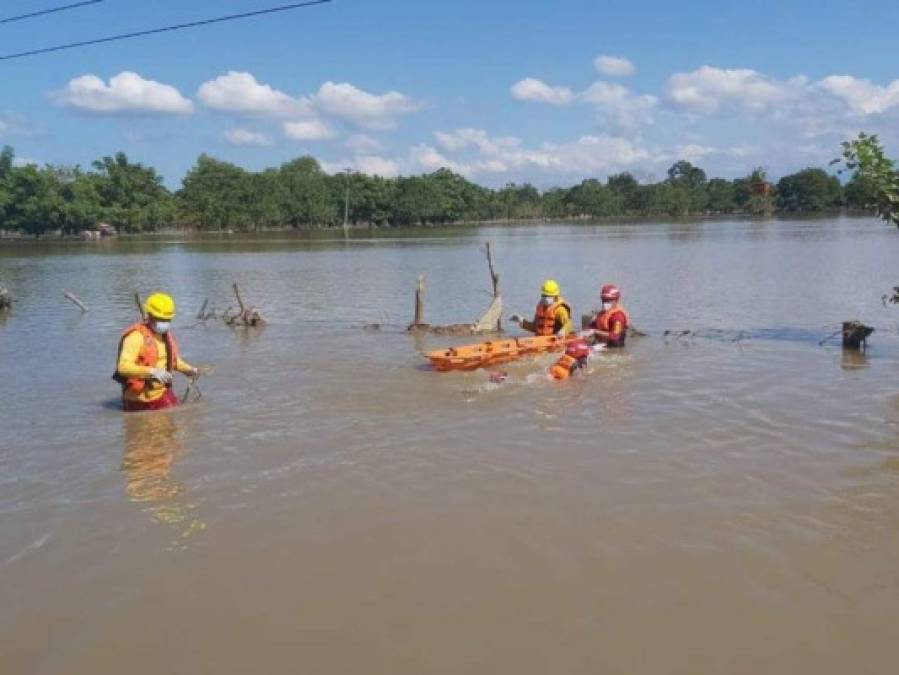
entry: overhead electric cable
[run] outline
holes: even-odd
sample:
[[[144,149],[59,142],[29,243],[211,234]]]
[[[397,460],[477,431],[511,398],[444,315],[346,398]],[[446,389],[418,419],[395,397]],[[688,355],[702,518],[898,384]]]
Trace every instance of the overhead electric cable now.
[[[83,0],[83,1],[61,6],[33,12],[0,20],[0,24],[10,23],[36,17],[55,13],[78,8],[103,2],[103,0]]]
[[[185,29],[236,20],[330,3],[334,0],[308,0],[302,2],[232,15],[201,20],[170,26],[138,31],[130,33],[77,42],[0,56],[0,60],[6,60],[86,46],[122,40],[143,36]]]

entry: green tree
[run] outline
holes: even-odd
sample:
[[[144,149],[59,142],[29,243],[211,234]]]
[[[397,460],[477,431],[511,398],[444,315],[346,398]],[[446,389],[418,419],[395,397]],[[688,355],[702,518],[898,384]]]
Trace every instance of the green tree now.
[[[162,179],[152,167],[147,167],[139,163],[131,163],[123,152],[119,152],[113,157],[105,157],[94,162],[96,191],[102,210],[102,217],[117,227],[127,231],[153,230],[171,224],[175,212],[171,193],[164,187]]]
[[[7,210],[9,207],[11,199],[11,189],[10,184],[15,156],[13,148],[5,145],[0,153],[0,230],[7,228]]]
[[[808,168],[794,174],[783,177],[777,184],[777,201],[780,208],[789,211],[816,211],[839,206],[842,202],[842,189],[838,179],[819,168]]]
[[[867,200],[866,208],[871,209],[883,219],[899,226],[899,172],[895,168],[895,162],[887,157],[877,135],[869,135],[861,132],[856,139],[842,143],[845,168],[854,172],[853,179],[862,186]],[[833,164],[842,160],[834,160]]]
[[[283,164],[279,170],[280,191],[282,202],[281,206],[287,223],[297,228],[334,225],[342,221],[344,197],[344,191],[334,178],[327,175],[313,157],[305,156]]]
[[[672,215],[685,215],[704,211],[708,204],[708,194],[706,190],[707,177],[704,171],[685,160],[681,160],[669,167],[667,183],[673,188],[669,193],[670,204],[669,211]]]
[[[180,208],[181,219],[184,223],[204,229],[219,230],[234,227],[240,229],[247,229],[252,227],[249,205],[254,199],[249,174],[241,168],[229,163],[220,161],[203,154],[199,157],[195,166],[187,174],[177,195]]]
[[[707,183],[708,203],[708,207],[712,212],[719,213],[730,213],[737,209],[737,191],[734,182],[719,178],[713,178]]]
[[[606,187],[614,197],[615,201],[615,210],[616,214],[625,214],[639,212],[639,183],[633,175],[627,172],[621,173],[609,176],[606,183]]]
[[[746,180],[750,190],[750,195],[746,204],[746,211],[753,215],[760,216],[769,216],[774,213],[776,207],[775,192],[774,188],[768,180],[766,170],[761,167],[755,167]]]

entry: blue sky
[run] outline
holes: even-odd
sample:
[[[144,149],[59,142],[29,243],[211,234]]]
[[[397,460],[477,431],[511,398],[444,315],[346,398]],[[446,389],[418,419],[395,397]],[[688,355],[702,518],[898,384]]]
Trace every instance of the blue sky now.
[[[331,171],[344,167],[386,175],[418,173],[448,166],[487,186],[529,180],[544,188],[627,170],[644,180],[659,178],[674,160],[685,157],[715,175],[734,177],[762,164],[774,177],[811,165],[822,165],[838,153],[838,141],[861,130],[880,132],[894,155],[899,153],[899,48],[895,39],[899,3],[868,0],[844,3],[802,1],[708,2],[489,1],[336,0],[330,4],[267,17],[0,62],[0,143],[14,146],[21,161],[87,165],[94,159],[123,149],[132,159],[154,165],[174,187],[202,151],[254,170],[312,153]],[[174,1],[135,2],[109,0],[86,8],[0,26],[2,54],[276,5],[286,0]],[[3,3],[0,19],[61,4],[66,0],[13,0]]]

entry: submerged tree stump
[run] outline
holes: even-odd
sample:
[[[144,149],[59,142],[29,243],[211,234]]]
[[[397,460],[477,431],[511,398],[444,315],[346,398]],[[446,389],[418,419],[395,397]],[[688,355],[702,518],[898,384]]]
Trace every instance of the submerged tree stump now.
[[[844,349],[858,350],[866,348],[866,338],[874,332],[874,328],[865,325],[858,321],[847,321],[842,323],[842,345]]]
[[[231,315],[226,311],[223,318],[228,326],[260,327],[266,324],[266,320],[255,308],[246,306],[241,295],[238,285],[235,282],[232,287],[239,306],[240,310],[237,314]]]

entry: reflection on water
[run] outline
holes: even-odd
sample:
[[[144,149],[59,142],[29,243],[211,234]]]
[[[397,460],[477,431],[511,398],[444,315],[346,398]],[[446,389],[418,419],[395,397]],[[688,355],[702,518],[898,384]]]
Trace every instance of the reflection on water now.
[[[122,416],[125,432],[125,450],[121,466],[126,482],[126,493],[133,502],[154,502],[179,495],[183,492],[183,485],[172,478],[171,474],[176,455],[183,451],[177,433],[176,416],[173,411],[163,411],[156,413],[136,413]]]
[[[176,461],[184,451],[178,422],[185,411],[176,409],[154,412],[123,414],[125,452],[122,459],[121,470],[125,478],[125,491],[130,501],[148,504],[146,510],[156,522],[170,526],[182,540],[206,528],[205,523],[193,516],[196,505],[182,499],[186,489],[184,484],[172,475]]]
[[[843,349],[841,353],[841,367],[845,370],[853,370],[861,368],[865,368],[870,365],[866,350]]]

